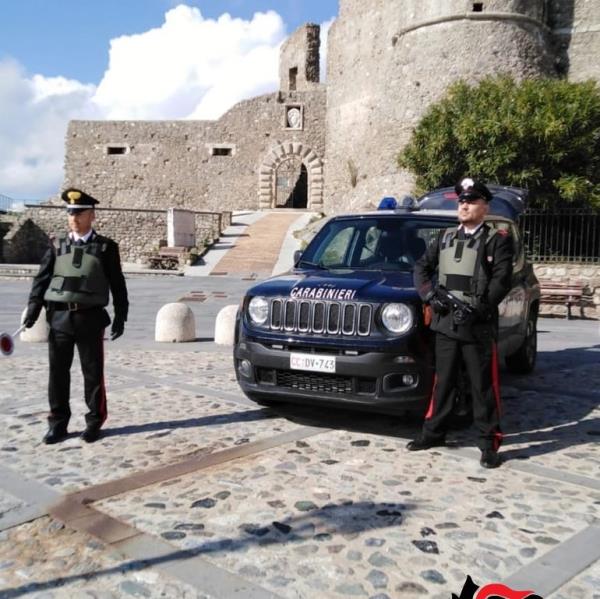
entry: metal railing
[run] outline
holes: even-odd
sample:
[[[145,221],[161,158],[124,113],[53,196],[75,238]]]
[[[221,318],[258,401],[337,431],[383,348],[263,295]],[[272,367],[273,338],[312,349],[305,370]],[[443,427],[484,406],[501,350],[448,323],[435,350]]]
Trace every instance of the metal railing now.
[[[26,201],[22,200],[16,200],[7,196],[0,194],[0,213],[20,212],[24,210]]]
[[[530,259],[535,262],[562,262],[585,263],[600,263],[600,210],[595,210],[591,208],[566,208],[552,211],[537,209],[529,209],[521,216],[519,224],[525,248]]]

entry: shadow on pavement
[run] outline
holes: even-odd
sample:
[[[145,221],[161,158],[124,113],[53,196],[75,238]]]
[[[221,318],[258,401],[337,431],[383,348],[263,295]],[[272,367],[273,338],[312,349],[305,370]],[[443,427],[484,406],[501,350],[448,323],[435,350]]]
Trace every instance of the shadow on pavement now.
[[[260,420],[266,420],[276,416],[265,409],[257,409],[255,410],[245,411],[180,420],[173,420],[134,425],[107,428],[103,429],[103,437],[136,434],[163,431],[171,431],[181,429],[223,425],[236,423],[249,422]]]
[[[179,550],[160,556],[128,561],[113,567],[100,570],[56,578],[42,582],[30,582],[19,587],[2,589],[2,599],[11,599],[28,594],[62,587],[67,584],[82,581],[90,581],[101,577],[120,573],[125,574],[145,570],[157,565],[209,554],[243,552],[252,547],[294,542],[317,541],[327,541],[334,535],[355,535],[370,530],[374,531],[402,524],[403,512],[415,509],[416,505],[408,503],[378,502],[356,502],[349,500],[339,504],[327,504],[320,507],[311,502],[297,502],[294,508],[305,513],[298,516],[290,516],[279,521],[263,523],[246,523],[239,526],[240,536],[235,538],[225,538],[207,541],[198,538],[198,545],[187,550]],[[438,553],[436,541],[421,539],[413,541],[414,545],[424,553]],[[176,529],[162,533],[163,538],[170,539],[184,538],[187,534]],[[425,527],[421,532],[422,538],[431,533]],[[321,527],[329,532],[316,532]],[[340,538],[340,551],[344,546]]]

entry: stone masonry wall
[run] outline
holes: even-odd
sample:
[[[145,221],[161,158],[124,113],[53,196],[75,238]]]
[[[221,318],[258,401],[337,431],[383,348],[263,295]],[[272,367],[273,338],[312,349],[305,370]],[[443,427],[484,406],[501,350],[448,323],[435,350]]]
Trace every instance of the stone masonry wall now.
[[[271,151],[283,144],[294,143],[311,150],[322,158],[325,148],[325,134],[322,125],[325,113],[325,91],[323,86],[309,92],[290,92],[261,96],[238,104],[217,121],[72,121],[67,132],[64,186],[80,187],[97,198],[106,207],[125,207],[141,209],[175,207],[197,210],[219,211],[237,209],[257,209],[259,201],[259,167]],[[289,128],[286,117],[289,106],[300,108],[302,120],[298,128]]]
[[[290,91],[294,88],[300,91],[310,90],[320,83],[320,65],[319,61],[320,51],[320,25],[306,24],[294,32],[283,44],[280,51],[279,71],[280,89]],[[290,81],[290,69],[296,69],[295,83]]]
[[[167,236],[167,210],[106,209],[97,207],[94,228],[100,233],[116,241],[119,246],[122,261],[143,264],[147,263],[147,254],[166,244]],[[67,217],[63,206],[38,206],[30,207],[21,214],[3,241],[3,255],[5,263],[26,264],[38,263],[48,247],[51,238],[64,236],[67,232]],[[224,214],[220,220],[216,214],[196,213],[196,223],[197,243],[206,238],[213,239],[219,236],[219,232],[230,224],[230,213]]]
[[[328,90],[326,172],[326,212],[357,209],[386,195],[400,196],[411,191],[413,181],[409,174],[400,172],[396,164],[397,155],[409,139],[413,129],[430,104],[440,99],[449,85],[462,78],[474,82],[490,74],[507,73],[519,78],[554,74],[554,61],[551,53],[547,28],[539,19],[543,11],[543,1],[519,2],[509,0],[483,3],[485,12],[470,12],[473,4],[462,1],[406,0],[400,9],[397,3],[386,0],[341,0],[339,17],[330,30],[328,45]]]
[[[550,280],[554,282],[572,283],[579,282],[585,284],[584,295],[589,300],[591,305],[584,306],[583,315],[588,318],[600,319],[600,264],[565,264],[539,263],[534,265],[534,271],[539,280]],[[566,306],[562,304],[541,304],[540,315],[566,316],[567,312]],[[580,316],[580,309],[572,306],[572,314],[575,318]]]

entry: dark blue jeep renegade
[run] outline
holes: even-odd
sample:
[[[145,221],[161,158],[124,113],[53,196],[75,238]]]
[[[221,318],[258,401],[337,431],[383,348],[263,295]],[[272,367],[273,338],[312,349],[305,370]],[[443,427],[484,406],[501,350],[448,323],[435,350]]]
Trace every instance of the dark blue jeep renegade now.
[[[297,256],[294,270],[251,287],[246,294],[237,320],[234,349],[234,364],[239,385],[249,398],[263,406],[276,401],[336,405],[389,413],[425,408],[433,383],[433,336],[428,326],[428,315],[413,285],[413,265],[441,229],[457,225],[456,194],[449,188],[436,191],[400,208],[336,216],[327,221],[303,252]],[[539,298],[539,287],[531,266],[525,258],[516,221],[523,208],[526,192],[520,189],[489,186],[494,195],[487,221],[491,226],[510,230],[515,243],[513,288],[500,306],[499,349],[511,371],[526,373],[533,369],[536,356],[536,326]]]

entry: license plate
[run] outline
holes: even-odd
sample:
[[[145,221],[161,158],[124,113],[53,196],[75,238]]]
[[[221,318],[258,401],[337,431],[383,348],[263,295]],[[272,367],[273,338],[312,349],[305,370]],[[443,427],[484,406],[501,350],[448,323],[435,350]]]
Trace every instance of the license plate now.
[[[317,356],[309,354],[293,353],[290,356],[290,368],[296,370],[301,370],[317,372],[331,373],[335,373],[336,369],[336,358],[332,356]]]

